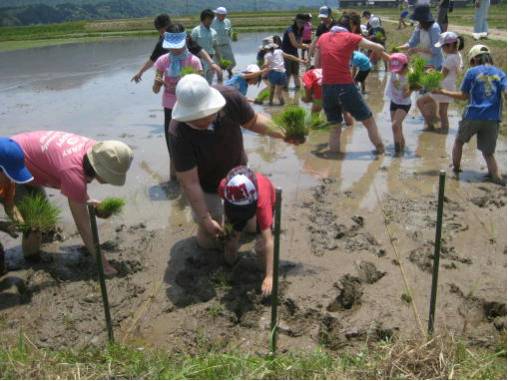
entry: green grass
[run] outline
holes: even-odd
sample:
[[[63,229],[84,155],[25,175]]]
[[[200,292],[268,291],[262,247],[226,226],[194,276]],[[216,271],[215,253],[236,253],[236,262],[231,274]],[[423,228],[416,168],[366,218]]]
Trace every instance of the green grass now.
[[[43,232],[48,232],[54,229],[58,221],[60,213],[59,209],[51,204],[43,195],[37,194],[38,195],[24,197],[17,205],[18,208],[24,220],[23,223],[18,224],[19,229],[24,232],[36,231]]]
[[[20,334],[17,345],[0,347],[0,375],[5,379],[74,379],[78,378],[89,379],[286,379],[408,379],[449,378],[506,379],[506,345],[501,337],[498,345],[490,349],[472,348],[450,337],[438,338],[425,344],[420,341],[379,342],[368,345],[361,343],[359,348],[334,352],[317,349],[313,351],[291,351],[273,356],[228,351],[212,345],[204,340],[191,354],[123,345],[112,345],[102,349],[97,348],[52,350],[37,349]]]

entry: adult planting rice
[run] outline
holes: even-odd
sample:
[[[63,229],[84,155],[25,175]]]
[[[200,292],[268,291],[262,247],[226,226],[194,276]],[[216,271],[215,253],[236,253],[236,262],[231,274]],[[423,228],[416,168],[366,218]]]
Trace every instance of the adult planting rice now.
[[[418,54],[426,60],[428,66],[431,66],[437,70],[441,70],[443,59],[441,48],[435,46],[438,42],[440,37],[441,31],[439,24],[435,22],[429,6],[427,5],[417,5],[410,19],[417,21],[418,24],[412,34],[409,41],[405,44],[397,48],[406,51],[410,54]]]
[[[340,152],[340,140],[342,117],[342,112],[347,111],[357,120],[362,122],[367,129],[370,139],[379,154],[384,153],[384,146],[381,140],[375,120],[372,113],[362,97],[354,82],[350,69],[350,61],[352,54],[358,47],[375,51],[380,53],[384,51],[383,47],[364,38],[360,35],[348,32],[347,29],[336,26],[329,32],[322,35],[317,42],[316,67],[322,67],[323,79],[323,105],[328,121],[331,125],[329,144],[330,151],[336,153]]]
[[[233,52],[231,44],[232,32],[232,25],[230,20],[226,18],[227,14],[227,9],[224,7],[219,7],[214,10],[215,16],[211,25],[211,26],[217,33],[217,43],[220,50],[220,54],[223,59],[230,61],[230,63],[226,69],[229,75],[229,79],[233,76],[232,70],[236,65],[236,61]]]
[[[164,38],[164,34],[171,25],[171,20],[169,15],[165,14],[160,14],[154,20],[154,26],[160,35],[159,39],[152,52],[148,60],[143,65],[137,73],[132,78],[131,80],[138,84],[142,79],[143,74],[153,66],[159,57],[169,52],[167,49],[163,47]],[[216,65],[206,51],[201,48],[196,42],[192,40],[191,35],[187,33],[187,37],[186,41],[188,50],[193,54],[199,57],[218,73],[222,70]]]
[[[59,189],[63,195],[67,197],[70,209],[79,233],[89,253],[95,256],[95,251],[87,206],[90,201],[87,191],[87,184],[95,180],[102,184],[108,184],[120,186],[125,183],[126,175],[133,158],[133,152],[127,145],[118,141],[104,141],[100,142],[75,134],[58,131],[37,131],[15,135],[10,138],[21,147],[24,154],[24,163],[33,176],[33,181],[29,184],[39,189],[46,187]],[[104,272],[107,276],[114,276],[117,272],[103,255]]]
[[[303,30],[305,23],[309,21],[309,14],[297,14],[293,24],[287,28],[283,35],[281,49],[286,55],[284,58],[284,62],[287,78],[287,87],[292,76],[296,90],[300,88],[299,68],[300,62],[296,60],[287,58],[287,54],[295,57],[299,57],[298,53],[298,49],[307,49],[309,45],[302,43]]]
[[[185,195],[190,204],[194,220],[198,224],[197,239],[198,245],[203,248],[213,248],[218,246],[218,238],[223,232],[222,224],[223,214],[222,203],[217,191],[220,182],[230,170],[237,166],[247,164],[247,159],[243,144],[242,127],[251,131],[274,138],[286,140],[283,133],[270,127],[271,121],[262,115],[255,113],[247,99],[234,89],[226,86],[211,86],[200,76],[190,74],[181,79],[176,88],[177,99],[173,111],[173,119],[170,126],[171,137],[170,142],[177,175]]]
[[[215,16],[212,10],[206,9],[202,11],[200,16],[201,24],[194,28],[191,33],[191,37],[202,49],[206,51],[211,58],[216,62],[220,62],[221,56],[220,47],[219,49],[217,33],[211,26]],[[205,77],[209,84],[211,84],[213,80],[215,69],[206,59],[202,59],[202,64]],[[219,71],[217,71],[219,78],[222,74],[222,70],[219,66]]]

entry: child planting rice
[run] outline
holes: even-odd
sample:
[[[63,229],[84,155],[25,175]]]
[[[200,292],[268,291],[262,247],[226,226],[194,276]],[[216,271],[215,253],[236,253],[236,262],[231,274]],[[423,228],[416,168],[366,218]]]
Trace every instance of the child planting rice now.
[[[238,90],[242,95],[247,96],[248,85],[259,85],[262,76],[265,71],[261,70],[257,64],[251,64],[240,74],[235,75],[224,83],[224,85],[232,87]]]
[[[170,136],[168,131],[171,120],[172,110],[176,101],[175,90],[177,83],[183,75],[181,70],[188,69],[184,74],[189,74],[187,71],[202,72],[202,66],[199,59],[188,51],[186,44],[187,33],[182,25],[175,24],[170,26],[164,35],[163,48],[168,49],[169,53],[165,54],[158,58],[155,64],[156,73],[152,91],[157,94],[164,85],[162,100],[162,104],[164,108],[164,130],[166,145],[170,159],[170,170],[169,176],[170,180],[176,180],[176,176],[169,149],[169,142]]]
[[[275,203],[275,189],[270,180],[266,177],[259,173],[255,173],[244,165],[232,169],[220,183],[218,193],[224,201],[224,212],[227,224],[232,228],[225,244],[225,249],[224,253],[226,261],[232,265],[236,262],[240,245],[240,232],[245,231],[257,233],[255,251],[265,272],[261,288],[263,296],[269,296],[272,291],[273,265],[273,236],[272,232],[273,214]]]
[[[391,55],[383,53],[382,58],[389,63],[389,69],[391,73],[386,90],[386,95],[390,100],[390,112],[392,124],[392,129],[394,145],[394,149],[396,154],[403,152],[405,145],[405,140],[403,134],[402,124],[410,109],[411,105],[411,91],[407,75],[409,70],[408,65],[408,59],[406,55],[402,53],[395,53]]]
[[[287,82],[286,70],[284,64],[284,59],[305,64],[306,61],[292,55],[284,53],[277,44],[272,43],[267,46],[268,50],[264,57],[264,67],[269,69],[268,78],[270,85],[270,94],[269,105],[273,107],[273,99],[275,95],[278,98],[280,106],[285,104],[283,93],[283,88],[286,86]]]
[[[488,174],[491,180],[497,183],[504,183],[499,175],[497,163],[494,156],[501,117],[502,97],[506,98],[506,74],[494,65],[490,50],[486,45],[475,45],[469,51],[467,57],[470,68],[466,73],[459,92],[445,89],[438,89],[433,92],[467,102],[454,144],[452,156],[453,160],[453,169],[456,173],[460,172],[463,145],[476,135],[477,139],[477,147],[482,153],[488,168]]]
[[[365,81],[369,74],[372,68],[372,64],[367,56],[359,51],[354,51],[351,62],[353,72],[357,72],[352,76],[354,76],[354,80],[357,85],[360,84],[362,93],[366,93]]]
[[[464,46],[464,42],[463,38],[452,32],[441,33],[439,42],[435,46],[441,48],[445,57],[440,75],[435,74],[434,83],[421,83],[429,91],[435,90],[436,88],[441,87],[450,91],[456,91],[456,86],[457,76],[463,65],[462,58],[459,52]],[[436,113],[438,110],[440,123],[443,130],[447,130],[449,126],[448,117],[448,106],[454,100],[450,97],[439,94],[428,94],[418,98],[417,105],[422,114],[429,129],[434,129],[434,125],[438,118]],[[438,80],[442,78],[442,84],[439,86]],[[427,81],[433,79],[432,75],[431,77],[427,77]]]

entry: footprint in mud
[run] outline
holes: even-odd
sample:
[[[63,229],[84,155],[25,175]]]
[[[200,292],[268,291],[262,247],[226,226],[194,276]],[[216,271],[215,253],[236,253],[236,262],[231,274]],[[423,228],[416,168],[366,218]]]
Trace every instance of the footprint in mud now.
[[[357,264],[357,271],[360,279],[364,282],[368,284],[374,284],[379,280],[386,275],[386,272],[379,271],[373,263],[365,261],[362,261]]]
[[[434,248],[434,243],[430,241],[426,241],[422,246],[411,251],[408,258],[414,264],[422,271],[432,273],[433,268]],[[441,247],[441,252],[440,259],[451,261],[442,263],[442,267],[449,269],[456,269],[458,263],[469,265],[473,263],[471,259],[472,258],[459,256],[456,252],[455,247],[446,244],[446,239],[443,239]]]
[[[485,186],[479,186],[478,189],[482,191],[484,195],[477,196],[470,198],[470,201],[477,206],[481,208],[500,208],[506,206],[506,198],[507,194],[506,191],[506,187],[498,187],[492,188]]]
[[[126,260],[118,261],[113,259],[109,261],[113,267],[118,271],[117,277],[123,277],[139,272],[143,270],[143,266],[139,260]]]

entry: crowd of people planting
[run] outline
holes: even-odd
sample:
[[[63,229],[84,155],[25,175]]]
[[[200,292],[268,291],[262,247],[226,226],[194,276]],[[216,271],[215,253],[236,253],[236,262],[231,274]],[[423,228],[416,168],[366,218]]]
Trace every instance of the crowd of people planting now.
[[[506,74],[496,66],[488,45],[476,44],[463,54],[464,39],[448,27],[447,12],[448,2],[442,1],[437,21],[428,5],[404,6],[400,18],[399,28],[408,27],[405,20],[410,17],[414,30],[407,44],[387,48],[387,35],[380,17],[367,10],[361,14],[354,12],[334,12],[327,6],[322,6],[317,13],[319,24],[314,31],[313,15],[298,13],[282,35],[270,35],[252,49],[252,63],[237,71],[234,48],[235,33],[226,8],[206,9],[201,12],[199,25],[189,31],[165,14],[156,17],[153,24],[160,37],[151,55],[131,80],[138,83],[152,67],[153,92],[162,94],[164,136],[169,158],[169,181],[178,186],[190,206],[197,228],[196,239],[200,248],[223,250],[225,261],[233,265],[237,259],[241,232],[256,233],[255,249],[265,273],[260,292],[267,296],[272,292],[273,260],[273,219],[275,203],[275,188],[268,176],[250,169],[243,142],[243,129],[294,145],[304,144],[311,128],[329,129],[328,152],[340,159],[342,131],[358,121],[364,126],[376,155],[393,154],[403,161],[405,151],[404,120],[414,105],[422,114],[426,129],[448,132],[448,108],[454,100],[466,101],[452,152],[452,171],[459,174],[463,146],[474,136],[488,168],[488,179],[503,184],[494,154],[501,120],[502,100],[506,95]],[[27,260],[37,260],[43,234],[53,231],[60,212],[46,199],[44,187],[58,189],[66,197],[78,231],[89,253],[96,254],[87,205],[95,205],[97,217],[107,218],[120,210],[124,203],[122,199],[94,200],[88,196],[87,185],[95,180],[100,184],[123,185],[134,157],[132,149],[120,141],[100,141],[62,131],[28,131],[14,136],[0,138],[0,198],[9,220],[0,223],[1,230],[15,237],[21,234],[23,252]],[[385,93],[376,95],[388,99],[394,149],[387,149],[381,138],[378,125],[365,96],[369,91],[366,80],[373,71],[387,71],[389,75]],[[102,256],[104,271],[107,276],[115,276],[117,270]],[[255,111],[253,104],[269,106],[274,117]],[[0,243],[0,275],[8,270],[4,264],[4,253]],[[250,86],[258,92],[253,99],[247,97]],[[311,105],[308,112],[295,98]]]

